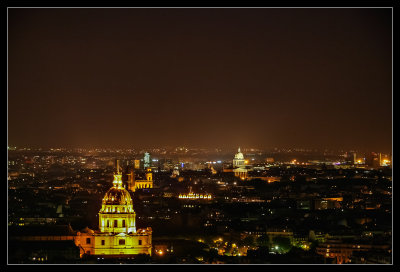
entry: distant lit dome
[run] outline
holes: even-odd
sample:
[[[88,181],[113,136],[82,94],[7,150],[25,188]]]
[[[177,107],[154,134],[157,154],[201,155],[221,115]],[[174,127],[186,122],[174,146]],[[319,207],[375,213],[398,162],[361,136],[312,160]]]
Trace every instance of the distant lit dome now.
[[[242,154],[239,146],[238,150],[238,153],[235,154],[235,159],[238,160],[243,160],[244,158],[243,152]]]

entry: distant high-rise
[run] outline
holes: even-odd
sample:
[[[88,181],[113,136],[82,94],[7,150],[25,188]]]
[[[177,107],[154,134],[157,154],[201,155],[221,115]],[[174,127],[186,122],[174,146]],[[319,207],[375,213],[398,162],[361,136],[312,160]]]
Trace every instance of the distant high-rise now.
[[[151,166],[150,154],[147,152],[145,152],[144,157],[144,168],[147,169],[148,167],[152,167]]]

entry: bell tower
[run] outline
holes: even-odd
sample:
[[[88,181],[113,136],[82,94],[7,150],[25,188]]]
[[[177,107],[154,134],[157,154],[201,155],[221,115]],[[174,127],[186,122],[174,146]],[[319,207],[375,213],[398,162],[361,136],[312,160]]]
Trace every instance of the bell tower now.
[[[149,181],[153,181],[152,173],[151,168],[147,168],[146,173],[146,180]]]

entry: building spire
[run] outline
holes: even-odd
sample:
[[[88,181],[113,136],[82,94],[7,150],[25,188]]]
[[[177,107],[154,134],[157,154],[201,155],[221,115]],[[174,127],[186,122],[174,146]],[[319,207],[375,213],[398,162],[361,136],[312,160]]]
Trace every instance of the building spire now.
[[[118,173],[114,174],[114,178],[113,183],[114,187],[121,188],[122,186],[122,174],[120,174],[119,167],[119,160],[117,160],[117,172]]]
[[[239,154],[241,151],[239,146],[238,151]]]

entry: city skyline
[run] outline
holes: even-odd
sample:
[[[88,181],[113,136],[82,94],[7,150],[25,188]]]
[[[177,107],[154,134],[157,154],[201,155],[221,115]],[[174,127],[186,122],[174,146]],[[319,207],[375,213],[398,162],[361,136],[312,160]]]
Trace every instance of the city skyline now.
[[[71,147],[59,146],[42,147],[40,146],[14,146],[8,146],[8,150],[29,151],[67,151],[80,150],[110,152],[116,152],[121,151],[125,152],[144,153],[150,151],[178,151],[182,152],[186,151],[201,151],[231,154],[235,153],[239,147],[221,148],[217,147],[185,146],[181,145],[177,146],[149,146],[145,147],[141,146],[117,147],[107,146],[103,147],[93,146],[88,147],[82,146]],[[341,154],[359,152],[364,154],[371,153],[383,153],[392,154],[392,151],[385,152],[381,150],[373,150],[369,149],[365,150],[357,149],[333,149],[321,148],[289,147],[275,147],[262,148],[247,146],[238,146],[245,152],[260,152],[264,153],[277,152],[309,152],[322,154],[327,152],[334,154]]]
[[[390,153],[392,146],[392,57],[391,38],[392,9],[382,9],[8,9],[8,72],[9,78],[8,101],[8,141],[11,146],[73,147],[78,146],[97,147],[141,147],[175,145],[233,148],[240,146],[255,146],[260,148],[283,147],[377,150]]]
[[[10,150],[8,179],[9,189],[9,263],[60,263],[133,264],[137,263],[158,264],[172,263],[179,264],[278,264],[282,263],[321,264],[392,264],[392,170],[391,158],[382,154],[371,154],[364,158],[354,153],[348,156],[306,157],[281,156],[279,152],[269,155],[256,152],[246,153],[239,147],[236,152],[218,161],[209,160],[195,152],[185,158],[168,153],[161,158],[155,154],[112,153],[60,150],[44,152]],[[304,156],[308,152],[298,152]]]

